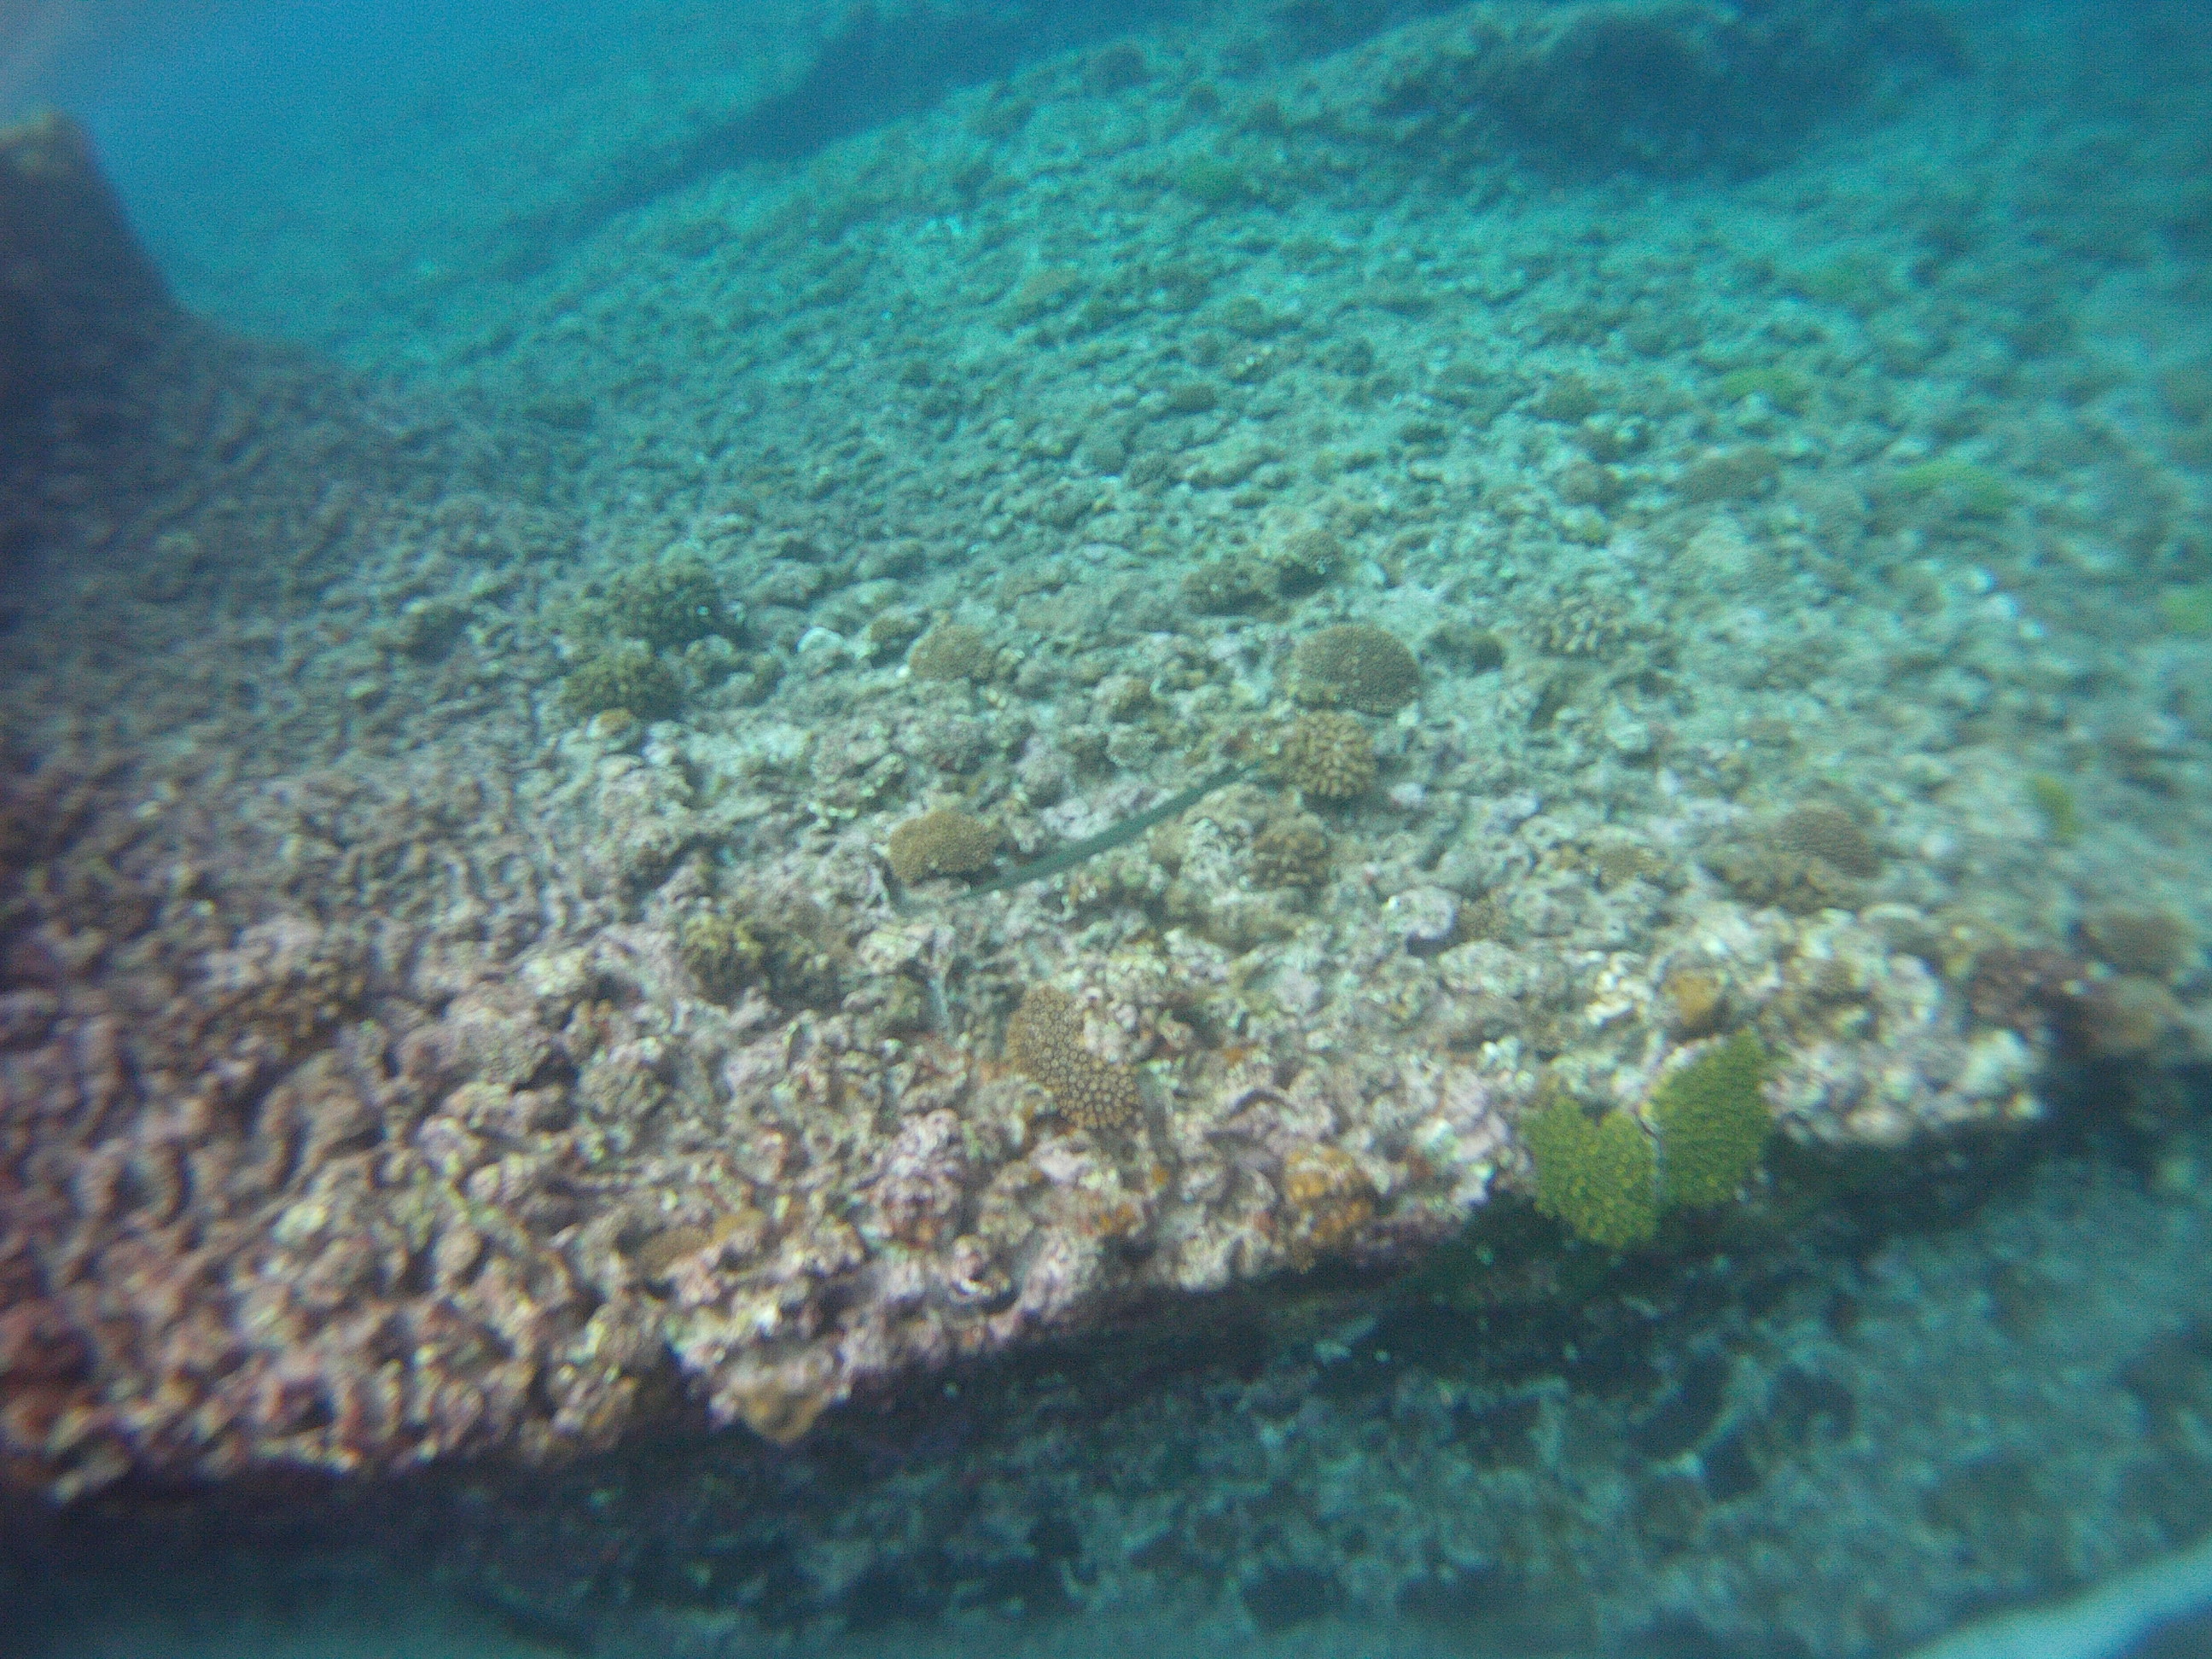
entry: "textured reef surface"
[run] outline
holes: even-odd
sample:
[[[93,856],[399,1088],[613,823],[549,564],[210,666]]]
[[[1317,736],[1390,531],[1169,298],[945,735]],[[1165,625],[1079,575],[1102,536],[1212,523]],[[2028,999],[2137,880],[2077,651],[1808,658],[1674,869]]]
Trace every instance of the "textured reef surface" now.
[[[1695,1252],[1784,1239],[1877,1170],[2000,1159],[2069,1092],[2137,1134],[2176,1123],[2212,1050],[2212,533],[2206,128],[2184,121],[2188,63],[2121,62],[2127,125],[2054,125],[2053,55],[1964,12],[1911,6],[1273,7],[1055,53],[788,156],[765,142],[579,208],[556,247],[423,303],[409,354],[347,369],[223,336],[171,303],[65,123],[0,137],[8,353],[0,386],[0,1475],[64,1498],[141,1477],[394,1470],[482,1454],[554,1462],[696,1411],[788,1444],[855,1395],[883,1403],[952,1364],[1111,1324],[1178,1329],[1206,1292],[1414,1267],[1458,1239],[1463,1279],[1548,1272],[1568,1303],[1611,1248]],[[1779,1361],[1755,1383],[1685,1377],[1704,1428],[1631,1430],[1677,1456],[1753,1394],[1806,1432],[1842,1409]],[[1711,1495],[1656,1484],[1635,1496],[1695,1533]],[[1498,1444],[1556,1431],[1542,1404],[1504,1402]],[[1285,1565],[1280,1599],[1348,1595]],[[1187,809],[1118,834],[1156,805],[1216,779]]]

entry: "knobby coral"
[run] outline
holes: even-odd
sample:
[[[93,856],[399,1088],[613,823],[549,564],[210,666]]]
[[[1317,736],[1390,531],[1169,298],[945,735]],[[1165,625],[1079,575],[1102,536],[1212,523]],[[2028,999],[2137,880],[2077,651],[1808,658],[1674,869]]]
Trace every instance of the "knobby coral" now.
[[[1079,1127],[1101,1130],[1125,1130],[1134,1126],[1141,1115],[1141,1097],[1135,1077],[1128,1068],[1101,1060],[1083,1046],[1081,1011],[1073,996],[1054,987],[1032,987],[1008,1023],[1005,1054],[1012,1066],[1048,1089],[1066,1119]]]

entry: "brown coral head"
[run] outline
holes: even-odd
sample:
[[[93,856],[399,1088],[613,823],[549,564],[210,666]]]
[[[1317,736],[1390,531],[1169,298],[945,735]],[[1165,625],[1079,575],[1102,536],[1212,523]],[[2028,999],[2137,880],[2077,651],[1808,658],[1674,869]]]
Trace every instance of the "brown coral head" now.
[[[904,885],[936,877],[969,874],[989,866],[1001,839],[997,827],[955,809],[936,809],[897,825],[888,836],[887,858],[893,872]]]
[[[1073,1125],[1095,1130],[1125,1131],[1134,1127],[1141,1118],[1142,1101],[1136,1079],[1129,1068],[1103,1060],[1083,1046],[1081,1011],[1074,997],[1055,987],[1033,986],[1007,1024],[1005,1055],[1016,1068],[1046,1088],[1066,1118]]]
[[[1000,658],[988,636],[981,629],[967,624],[945,622],[932,629],[916,642],[908,654],[908,667],[915,680],[987,682],[997,673]]]
[[[1976,954],[1966,981],[1967,1005],[1976,1023],[2012,1030],[2031,1038],[2041,1036],[2065,1010],[2085,981],[2083,964],[2059,951],[1996,944]]]
[[[2087,1058],[2109,1060],[2138,1059],[2151,1054],[2181,1021],[2181,1009],[2171,992],[2161,982],[2139,975],[2121,975],[2102,979],[2070,981],[2063,989],[2064,1000],[2058,1011],[2057,1026],[2071,1048]]]
[[[1316,888],[1327,884],[1330,866],[1330,838],[1321,819],[1300,811],[1272,817],[1254,838],[1251,852],[1251,881],[1257,888]]]
[[[1292,692],[1299,702],[1322,708],[1344,707],[1377,716],[1390,715],[1413,701],[1420,690],[1419,664],[1409,648],[1386,630],[1362,623],[1328,627],[1300,641],[1292,655]]]
[[[1376,779],[1376,763],[1372,741],[1362,723],[1354,715],[1320,710],[1300,716],[1284,735],[1274,756],[1276,775],[1314,799],[1347,800],[1368,792]]]
[[[1767,830],[1769,844],[1786,853],[1819,859],[1845,876],[1868,880],[1880,874],[1882,860],[1880,850],[1855,818],[1839,807],[1821,804],[1811,804],[1797,807],[1782,816]]]

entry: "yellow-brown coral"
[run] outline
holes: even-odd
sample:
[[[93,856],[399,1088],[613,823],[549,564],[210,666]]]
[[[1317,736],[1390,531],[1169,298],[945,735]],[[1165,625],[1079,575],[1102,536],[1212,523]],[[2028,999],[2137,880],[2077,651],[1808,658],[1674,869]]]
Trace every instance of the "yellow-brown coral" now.
[[[1320,819],[1307,812],[1291,812],[1269,820],[1255,838],[1252,848],[1251,881],[1255,888],[1313,888],[1326,884],[1330,862],[1330,839]]]
[[[898,824],[889,836],[886,856],[898,881],[906,884],[936,877],[971,873],[988,866],[1001,839],[995,826],[955,809],[938,809]]]
[[[1355,716],[1333,712],[1315,712],[1301,716],[1284,736],[1275,758],[1277,771],[1283,780],[1314,799],[1334,800],[1350,799],[1365,793],[1374,783],[1376,765],[1372,742],[1364,727]]]
[[[1769,843],[1787,853],[1818,858],[1844,875],[1868,879],[1880,874],[1882,856],[1871,839],[1850,815],[1835,806],[1815,804],[1798,807],[1784,815],[1767,831]]]
[[[1124,1130],[1135,1126],[1141,1115],[1141,1097],[1134,1075],[1126,1067],[1103,1060],[1082,1046],[1082,1016],[1074,998],[1054,987],[1032,987],[1010,1020],[1006,1033],[1006,1057],[1018,1070],[1045,1087],[1052,1095],[1062,1115],[1073,1125],[1091,1129]]]
[[[1298,1146],[1285,1162],[1281,1187],[1286,1224],[1283,1239],[1293,1266],[1303,1271],[1321,1256],[1341,1251],[1374,1218],[1376,1194],[1372,1182],[1353,1158],[1334,1146],[1316,1144]]]
[[[957,623],[941,623],[924,635],[913,647],[907,660],[909,672],[915,679],[935,681],[985,681],[994,676],[999,660],[988,636],[979,629]]]
[[[1293,693],[1301,702],[1324,707],[1343,706],[1378,716],[1392,714],[1412,701],[1419,690],[1419,671],[1412,652],[1392,635],[1371,625],[1350,623],[1325,629],[1300,641],[1293,654]]]
[[[2123,974],[2162,981],[2172,978],[2194,961],[2195,944],[2186,922],[2172,912],[2160,909],[2136,910],[2102,906],[2084,915],[2080,924],[2081,940],[2091,956]]]

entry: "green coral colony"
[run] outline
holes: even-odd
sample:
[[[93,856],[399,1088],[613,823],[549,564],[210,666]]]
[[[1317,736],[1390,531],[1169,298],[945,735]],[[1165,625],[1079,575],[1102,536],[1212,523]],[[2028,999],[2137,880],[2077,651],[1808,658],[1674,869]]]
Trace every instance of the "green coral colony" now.
[[[1615,1109],[1593,1120],[1577,1102],[1557,1096],[1538,1109],[1525,1127],[1525,1140],[1535,1165],[1537,1206],[1585,1240],[1616,1250],[1644,1243],[1656,1235],[1662,1212],[1677,1207],[1709,1208],[1731,1200],[1757,1166],[1772,1122],[1760,1091],[1768,1057],[1757,1036],[1745,1030],[1714,1045],[1661,1080],[1640,1114]]]

